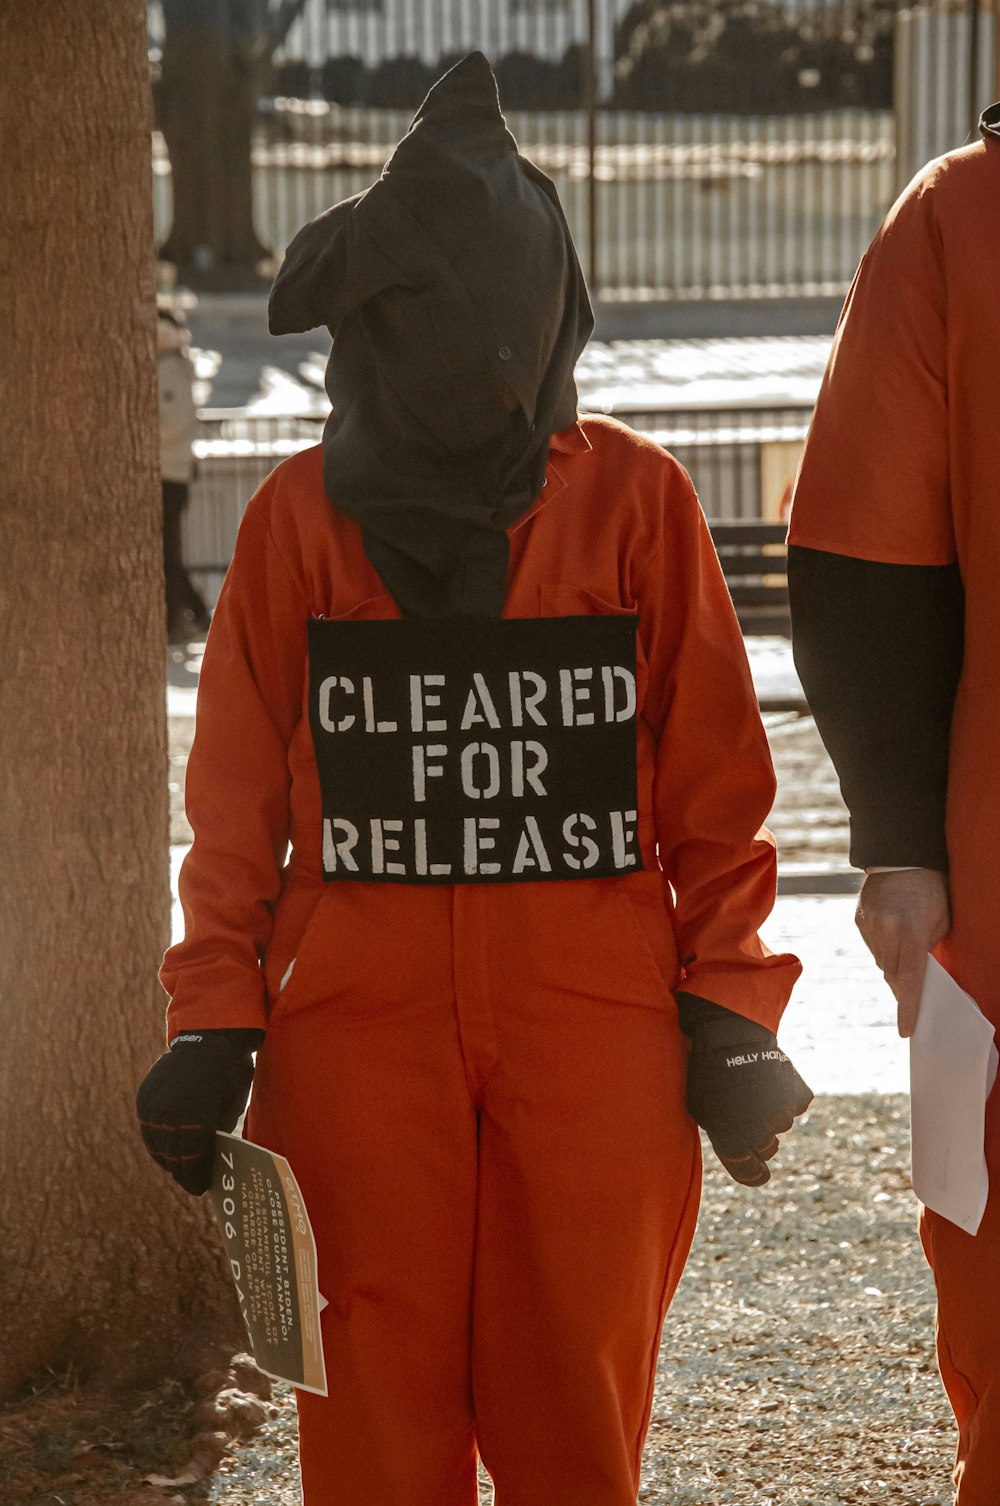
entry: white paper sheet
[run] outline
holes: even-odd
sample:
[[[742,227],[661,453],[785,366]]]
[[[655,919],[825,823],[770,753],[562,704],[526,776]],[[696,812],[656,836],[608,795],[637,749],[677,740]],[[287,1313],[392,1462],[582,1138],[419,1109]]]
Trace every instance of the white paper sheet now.
[[[993,1028],[972,998],[929,956],[916,1028],[910,1042],[912,1184],[922,1203],[972,1235],[976,1234],[988,1199],[988,1176],[984,1151],[985,1104],[997,1076],[998,1054]]]

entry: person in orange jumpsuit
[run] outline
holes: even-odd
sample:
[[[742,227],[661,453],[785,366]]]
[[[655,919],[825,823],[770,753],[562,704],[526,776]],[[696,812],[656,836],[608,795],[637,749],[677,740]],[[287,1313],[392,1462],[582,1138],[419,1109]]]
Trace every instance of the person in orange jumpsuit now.
[[[234,1123],[254,1079],[246,1133],[290,1159],[316,1230],[329,1398],[299,1394],[300,1460],[307,1506],[473,1506],[480,1456],[504,1506],[634,1506],[662,1323],[694,1233],[700,1186],[699,1120],[735,1177],[754,1186],[810,1095],[773,1035],[800,966],[757,938],[776,891],[774,843],[761,825],[773,798],[773,773],[737,624],[689,477],[664,451],[608,418],[578,421],[572,368],[593,324],[583,279],[553,185],[518,153],[503,121],[489,64],[474,53],[437,83],[377,184],[301,230],[272,289],[272,330],[331,327],[330,417],[323,444],[280,464],[249,504],[206,647],[186,795],[195,840],[180,877],[186,935],[164,960],[170,1044],[138,1092],[143,1134],[155,1158],[195,1194],[209,1185],[214,1130]]]
[[[791,514],[789,565],[796,661],[811,706],[839,773],[851,817],[853,863],[867,870],[858,908],[858,926],[897,997],[900,1035],[909,1036],[916,1023],[927,953],[933,952],[995,1025],[1000,1023],[1000,889],[996,859],[1000,844],[1000,700],[995,689],[1000,637],[1000,514],[995,503],[1000,465],[995,391],[1000,359],[1000,304],[995,277],[1000,231],[1000,105],[981,119],[981,141],[929,163],[894,205],[861,264],[843,312],[798,477]],[[987,1104],[986,1151],[992,1187],[985,1215],[975,1237],[924,1208],[920,1231],[938,1289],[938,1363],[959,1427],[955,1480],[961,1506],[994,1506],[1000,1496],[1000,1106],[995,1091]]]

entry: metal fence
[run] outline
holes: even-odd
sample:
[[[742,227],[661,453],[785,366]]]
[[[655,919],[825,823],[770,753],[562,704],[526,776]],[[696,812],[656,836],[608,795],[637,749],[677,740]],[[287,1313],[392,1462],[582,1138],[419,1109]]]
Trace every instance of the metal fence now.
[[[897,19],[895,73],[896,83],[895,112],[896,130],[897,187],[902,188],[928,160],[970,139],[970,130],[982,108],[1000,95],[1000,51],[997,47],[999,5],[994,12],[973,8],[958,11],[923,8],[902,11]]]
[[[283,460],[320,440],[323,420],[296,416],[258,416],[241,409],[202,409],[200,415],[200,432],[194,446],[196,471],[190,494],[190,503],[182,522],[183,556],[188,570],[197,577],[207,601],[214,604],[233,553],[239,525],[248,502],[267,475]]]
[[[790,403],[781,405],[700,408],[618,408],[614,416],[666,448],[692,475],[705,513],[711,521],[758,520],[785,521],[790,501],[790,483],[812,414],[812,405]]]
[[[373,181],[430,82],[468,48],[481,47],[495,64],[507,118],[520,145],[557,183],[595,291],[607,298],[698,298],[840,294],[915,155],[959,144],[992,92],[995,0],[973,15],[982,0],[936,0],[913,11],[900,0],[672,0],[288,0],[271,2],[291,28],[251,54],[271,59],[258,73],[248,186],[258,236],[278,254],[302,222]],[[171,165],[162,136],[154,145],[154,200],[158,237],[165,238],[172,218]],[[170,54],[170,25],[157,33],[162,52],[161,117],[170,118],[170,94],[186,71]],[[214,148],[202,139],[189,156],[204,163]],[[168,17],[191,0],[157,0]],[[206,243],[201,260],[211,266],[214,249]]]

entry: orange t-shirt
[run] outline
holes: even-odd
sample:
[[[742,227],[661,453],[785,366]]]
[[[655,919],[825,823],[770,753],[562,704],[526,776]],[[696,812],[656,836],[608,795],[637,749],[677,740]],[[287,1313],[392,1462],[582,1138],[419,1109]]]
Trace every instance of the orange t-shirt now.
[[[997,396],[1000,317],[996,248],[1000,241],[1000,140],[989,140],[931,162],[897,201],[862,261],[842,313],[796,483],[789,533],[790,544],[889,563],[939,565],[959,560],[968,586],[975,548],[987,542],[996,549],[996,525],[982,498],[996,492],[1000,477],[1000,419]]]
[[[1000,138],[991,137],[929,163],[894,205],[860,266],[839,323],[796,484],[789,531],[790,545],[886,564],[936,566],[958,564],[965,590],[964,662],[951,722],[947,822],[954,924],[947,946],[949,966],[995,1018],[1000,1018],[1000,947],[995,920],[999,894],[995,856],[1000,846],[1000,531]]]

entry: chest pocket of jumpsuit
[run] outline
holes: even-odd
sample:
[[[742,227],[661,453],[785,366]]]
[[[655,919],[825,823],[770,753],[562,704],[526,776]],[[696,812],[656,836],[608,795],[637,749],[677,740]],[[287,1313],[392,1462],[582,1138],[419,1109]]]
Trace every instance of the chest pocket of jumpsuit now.
[[[539,585],[540,616],[547,617],[587,616],[637,616],[638,605],[616,603],[594,592],[574,585],[554,583]],[[641,718],[648,678],[648,667],[641,636],[636,634],[636,683],[637,717]]]

